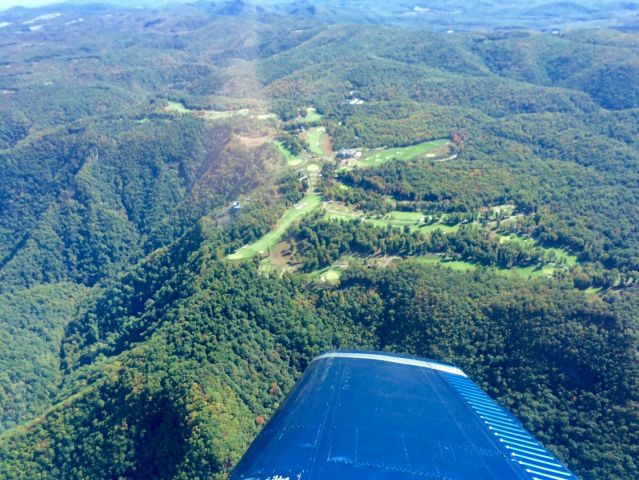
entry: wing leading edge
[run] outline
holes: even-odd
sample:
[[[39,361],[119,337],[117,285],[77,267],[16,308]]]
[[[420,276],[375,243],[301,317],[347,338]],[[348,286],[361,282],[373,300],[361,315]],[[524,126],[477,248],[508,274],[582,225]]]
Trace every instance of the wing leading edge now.
[[[541,480],[574,480],[578,479],[523,428],[519,421],[490,398],[457,367],[424,359],[376,352],[339,351],[329,352],[314,359],[287,399],[256,439],[231,475],[230,480],[393,480],[397,479],[496,480],[512,479]]]

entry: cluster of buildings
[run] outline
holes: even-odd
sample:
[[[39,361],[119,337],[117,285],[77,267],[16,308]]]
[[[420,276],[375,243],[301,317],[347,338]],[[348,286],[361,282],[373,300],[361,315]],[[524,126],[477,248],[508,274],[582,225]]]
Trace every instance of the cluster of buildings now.
[[[336,157],[343,160],[350,159],[359,159],[362,155],[362,151],[359,149],[353,148],[351,149],[343,149],[340,151],[336,153]]]

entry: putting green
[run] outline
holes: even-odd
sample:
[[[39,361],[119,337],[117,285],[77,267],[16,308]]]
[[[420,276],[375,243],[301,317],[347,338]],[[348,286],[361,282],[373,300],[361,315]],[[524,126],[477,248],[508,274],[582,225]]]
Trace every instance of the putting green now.
[[[342,276],[342,270],[334,268],[329,267],[320,273],[319,277],[319,281],[322,283],[333,284],[337,284]]]
[[[331,281],[335,281],[339,280],[342,274],[342,270],[333,269],[329,269],[324,275],[325,280],[330,282]]]
[[[316,282],[321,285],[337,285],[339,282],[344,272],[344,268],[333,266],[329,266],[312,272],[308,274],[308,278],[312,279]]]

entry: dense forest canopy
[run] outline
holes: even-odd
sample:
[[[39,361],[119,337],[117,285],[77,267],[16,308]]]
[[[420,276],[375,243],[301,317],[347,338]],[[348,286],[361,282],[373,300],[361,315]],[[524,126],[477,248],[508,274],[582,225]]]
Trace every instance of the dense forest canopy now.
[[[330,348],[363,348],[419,355],[457,364],[584,480],[639,478],[639,6],[633,2],[530,2],[514,6],[501,2],[395,2],[236,2],[197,2],[153,9],[67,3],[37,10],[14,8],[0,14],[0,337],[0,479],[225,478],[314,356]]]

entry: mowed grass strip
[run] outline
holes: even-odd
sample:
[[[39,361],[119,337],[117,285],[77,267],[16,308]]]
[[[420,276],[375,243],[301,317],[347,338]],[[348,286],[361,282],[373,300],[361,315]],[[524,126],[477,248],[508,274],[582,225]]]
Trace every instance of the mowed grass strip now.
[[[196,116],[203,118],[210,121],[225,119],[236,116],[247,116],[252,114],[251,110],[246,108],[237,110],[228,110],[224,111],[212,110],[195,110],[187,108],[183,103],[175,101],[168,101],[164,109],[166,112],[180,114],[185,114],[189,113]],[[263,120],[278,118],[274,113],[263,113],[255,115],[256,118]]]
[[[460,225],[449,225],[438,223],[429,224],[423,223],[424,215],[420,212],[414,212],[392,211],[380,218],[373,218],[366,216],[364,212],[355,210],[349,206],[339,203],[328,203],[324,206],[326,213],[323,218],[327,220],[333,219],[350,220],[360,219],[378,227],[385,228],[389,226],[398,227],[408,226],[411,231],[420,231],[424,233],[431,233],[437,230],[447,233],[457,231]]]
[[[556,247],[546,247],[541,245],[535,240],[531,238],[525,238],[515,234],[510,234],[508,235],[500,235],[500,242],[507,242],[516,243],[520,245],[527,245],[543,249],[547,253],[553,252],[558,260],[568,267],[576,266],[578,262],[577,256],[564,249]]]
[[[390,221],[395,222],[398,224],[416,224],[423,223],[424,219],[424,216],[422,212],[390,211],[385,217]]]
[[[300,165],[303,163],[303,159],[295,155],[288,150],[281,142],[277,141],[275,143],[279,151],[284,158],[286,164],[290,167],[295,167]]]
[[[537,265],[536,266],[520,267],[513,267],[507,271],[502,269],[498,272],[506,272],[513,276],[524,279],[544,278],[548,278],[554,276],[555,268],[551,265],[545,265],[541,266]]]
[[[431,233],[437,230],[447,233],[456,231],[459,229],[459,225],[455,225],[451,226],[439,223],[427,224],[421,222],[422,215],[411,212],[390,212],[390,213],[381,218],[365,218],[364,221],[380,227],[394,226],[392,227],[407,227],[412,231],[419,231],[423,233]]]
[[[212,121],[217,120],[224,119],[236,116],[248,116],[252,112],[248,109],[241,109],[239,110],[220,111],[210,110],[203,110],[197,114],[201,116],[206,120]]]
[[[350,207],[346,205],[339,203],[335,203],[329,202],[324,204],[325,214],[323,218],[327,220],[335,219],[342,220],[353,220],[364,216],[363,212],[356,212]]]
[[[323,146],[327,135],[325,127],[316,127],[309,130],[307,136],[307,141],[309,148],[311,152],[321,157],[327,157],[327,153]]]
[[[251,258],[258,254],[263,255],[269,252],[280,240],[293,223],[300,219],[305,215],[311,212],[321,204],[322,200],[320,195],[312,194],[307,196],[301,201],[286,212],[271,231],[255,242],[245,246],[227,257],[230,260],[242,260]]]
[[[538,266],[520,267],[513,267],[509,269],[505,269],[494,267],[488,267],[493,271],[501,275],[522,280],[530,280],[540,278],[548,278],[553,276],[555,269],[552,265],[546,265]],[[408,257],[411,260],[421,264],[434,265],[440,265],[455,271],[463,272],[474,271],[480,264],[462,260],[449,260],[437,255],[424,255],[426,256]]]
[[[353,163],[362,168],[373,167],[382,165],[391,161],[407,161],[422,155],[427,156],[433,156],[430,158],[435,158],[447,155],[450,142],[448,139],[441,139],[404,147],[392,148],[383,150],[371,151],[363,154],[362,158]]]
[[[477,266],[474,264],[469,262],[458,260],[448,260],[436,255],[424,255],[426,256],[409,257],[410,261],[426,265],[439,265],[452,270],[460,272],[467,272],[476,270]]]
[[[278,118],[277,114],[273,113],[261,113],[256,115],[256,117],[260,120],[277,120]]]
[[[418,230],[424,233],[431,233],[439,229],[442,233],[450,233],[455,232],[459,230],[460,226],[459,224],[455,225],[448,225],[440,223],[434,223],[432,224],[427,224],[415,226],[410,226],[411,230]]]
[[[168,112],[175,113],[188,113],[192,110],[187,109],[183,103],[175,101],[167,101],[164,110]]]
[[[312,107],[308,107],[306,110],[306,115],[307,116],[303,117],[304,121],[311,123],[316,122],[320,122],[318,121],[322,120],[323,116],[317,112],[316,108]]]

